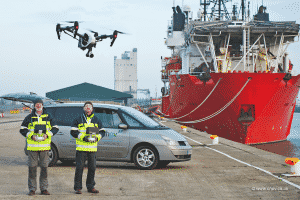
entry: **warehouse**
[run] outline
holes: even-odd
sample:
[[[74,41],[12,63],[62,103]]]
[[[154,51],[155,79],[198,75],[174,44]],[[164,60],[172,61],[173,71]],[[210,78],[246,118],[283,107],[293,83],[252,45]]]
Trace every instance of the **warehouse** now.
[[[101,101],[102,102],[106,101],[113,102],[123,103],[127,106],[127,99],[129,98],[133,98],[133,96],[129,94],[117,91],[103,87],[88,83],[85,82],[80,84],[45,93],[47,97],[51,99],[67,102],[90,101],[97,102]]]

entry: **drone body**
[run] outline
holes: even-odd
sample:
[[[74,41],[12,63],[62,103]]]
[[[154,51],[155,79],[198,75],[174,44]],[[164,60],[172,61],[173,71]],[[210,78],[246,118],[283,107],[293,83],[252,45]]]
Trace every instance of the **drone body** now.
[[[61,33],[62,32],[63,32],[77,40],[78,40],[78,47],[84,51],[84,50],[88,49],[86,56],[87,57],[94,58],[94,53],[93,55],[92,50],[93,46],[94,48],[96,47],[96,43],[102,41],[103,39],[110,38],[111,40],[111,48],[114,43],[117,37],[117,33],[125,34],[125,33],[115,30],[112,35],[102,35],[98,36],[98,33],[93,31],[84,33],[83,35],[78,33],[79,26],[79,22],[77,21],[70,21],[67,23],[74,23],[74,26],[66,26],[62,27],[59,23],[56,25],[56,30],[58,38],[60,41]],[[69,32],[73,34],[73,36],[68,33]],[[78,35],[79,39],[76,38]]]

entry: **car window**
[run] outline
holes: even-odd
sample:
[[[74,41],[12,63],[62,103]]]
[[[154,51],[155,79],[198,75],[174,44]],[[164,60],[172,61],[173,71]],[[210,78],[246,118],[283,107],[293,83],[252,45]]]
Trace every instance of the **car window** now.
[[[66,126],[71,126],[72,123],[74,119],[80,116],[83,112],[83,108],[81,107],[60,107],[62,108],[57,108],[55,114],[55,123],[56,121],[57,125]]]
[[[141,112],[129,107],[125,107],[121,109],[123,110],[130,115],[137,119],[144,125],[148,127],[152,127],[152,128],[156,127],[160,127],[160,124],[156,122],[152,119]]]
[[[126,121],[130,128],[139,128],[144,127],[143,125],[136,120],[130,116],[124,113],[122,113],[122,115]]]
[[[116,110],[107,109],[99,108],[94,108],[94,113],[97,118],[102,121],[102,126],[105,128],[118,128],[118,125],[122,123],[122,121],[119,116]]]
[[[48,108],[44,108],[46,112],[47,113],[51,114],[52,118],[53,117],[54,119],[55,115],[56,108],[52,107]]]

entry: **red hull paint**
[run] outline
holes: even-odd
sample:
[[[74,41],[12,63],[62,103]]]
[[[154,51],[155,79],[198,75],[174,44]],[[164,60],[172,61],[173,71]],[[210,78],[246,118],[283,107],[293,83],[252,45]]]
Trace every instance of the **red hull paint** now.
[[[179,79],[176,75],[170,75],[170,95],[162,98],[162,112],[166,114],[166,117],[173,118],[188,126],[204,131],[210,134],[217,135],[240,143],[251,144],[270,142],[285,140],[289,135],[295,107],[295,101],[299,91],[300,79],[300,75],[294,76],[288,81],[283,81],[284,73],[211,73],[211,79],[205,83],[201,81],[195,76],[191,76],[188,74],[181,74]],[[241,115],[241,108],[245,105],[252,108],[252,115],[255,120],[251,123],[241,123],[238,120]],[[203,121],[195,123],[186,123],[184,122],[198,120],[200,119]],[[236,99],[229,105],[227,104],[237,95]],[[199,104],[203,104],[197,109],[191,113]],[[247,84],[246,83],[249,77],[251,77]],[[211,96],[207,97],[211,92]]]

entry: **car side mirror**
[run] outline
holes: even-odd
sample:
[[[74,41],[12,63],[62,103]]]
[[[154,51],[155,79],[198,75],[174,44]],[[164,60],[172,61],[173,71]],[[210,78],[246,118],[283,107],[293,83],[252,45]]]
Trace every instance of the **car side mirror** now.
[[[119,124],[118,128],[119,127],[121,129],[127,129],[129,127],[125,124]]]

